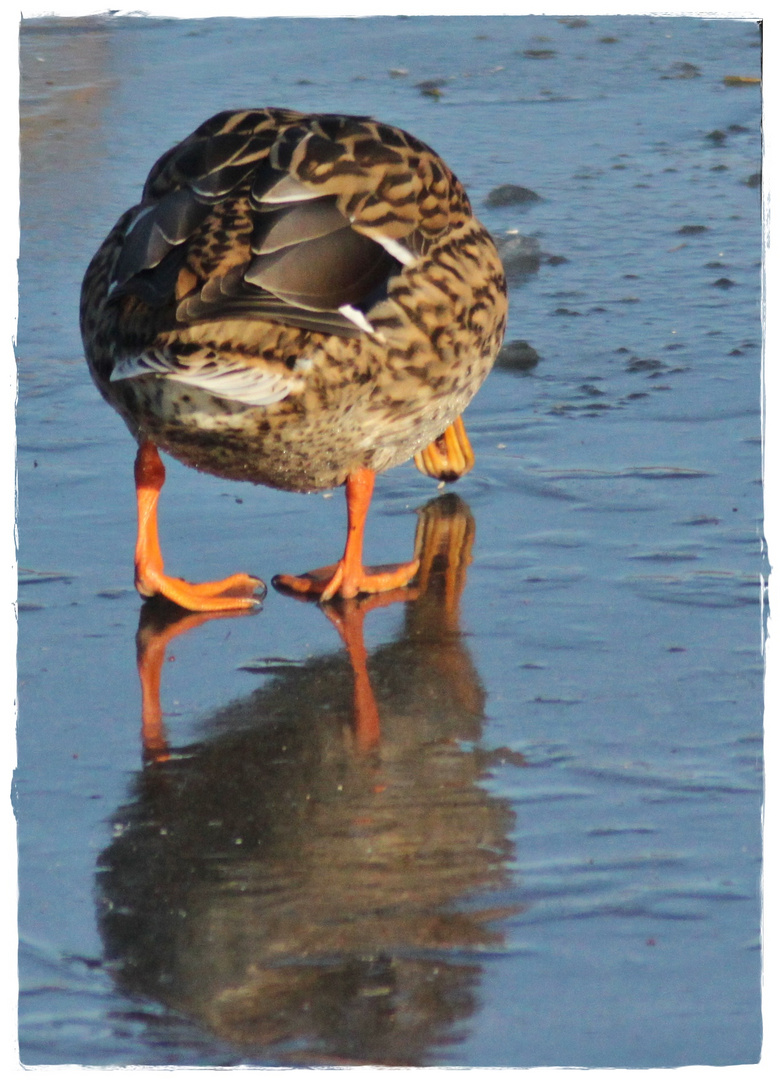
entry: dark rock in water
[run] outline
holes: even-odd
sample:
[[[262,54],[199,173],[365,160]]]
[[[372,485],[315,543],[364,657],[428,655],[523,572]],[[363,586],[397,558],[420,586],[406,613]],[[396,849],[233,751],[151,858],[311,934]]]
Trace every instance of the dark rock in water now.
[[[671,65],[665,74],[660,77],[663,79],[688,79],[701,77],[701,71],[696,65],[686,62],[676,62]]]
[[[761,181],[762,177],[760,171],[752,174],[744,180],[744,184],[749,187],[754,188],[759,188],[761,185]]]
[[[490,192],[485,201],[485,205],[492,207],[501,207],[509,205],[526,204],[541,201],[541,197],[535,192],[525,187],[514,184],[504,184],[497,187]]]
[[[494,236],[494,240],[508,277],[525,274],[535,273],[539,268],[543,258],[539,241],[531,237],[527,237],[515,232],[505,234],[501,236]]]
[[[712,283],[713,287],[716,287],[722,289],[729,289],[733,287],[736,283],[732,280],[726,277],[721,277]]]
[[[415,85],[422,95],[432,97],[437,99],[442,96],[442,88],[450,81],[446,78],[435,79],[425,80]]]
[[[663,362],[653,358],[642,358],[634,356],[626,366],[625,370],[630,373],[645,372],[657,372],[668,368]]]
[[[706,135],[706,139],[716,145],[720,145],[726,141],[727,135],[722,130],[716,129]]]
[[[500,369],[516,371],[528,371],[537,365],[540,358],[538,353],[526,340],[515,340],[504,344],[495,362],[495,366]]]
[[[698,224],[696,225],[684,225],[677,230],[677,235],[697,235],[709,231],[708,226]]]

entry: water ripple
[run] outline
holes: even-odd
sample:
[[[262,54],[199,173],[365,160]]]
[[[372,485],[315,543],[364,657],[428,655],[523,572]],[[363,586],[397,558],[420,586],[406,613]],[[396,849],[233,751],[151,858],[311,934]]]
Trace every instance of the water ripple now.
[[[639,575],[624,579],[638,595],[661,602],[713,608],[738,607],[750,604],[758,604],[760,600],[760,578],[756,575],[724,570],[697,570],[687,574],[671,575]]]

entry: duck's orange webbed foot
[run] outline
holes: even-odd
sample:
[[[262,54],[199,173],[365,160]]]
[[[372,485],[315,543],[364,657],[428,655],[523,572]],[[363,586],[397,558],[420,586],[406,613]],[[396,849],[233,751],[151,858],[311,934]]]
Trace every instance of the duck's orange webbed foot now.
[[[466,432],[462,417],[458,417],[439,437],[414,456],[414,464],[423,473],[444,482],[453,482],[465,475],[474,467],[475,456]]]
[[[315,597],[323,603],[337,598],[351,599],[359,595],[381,593],[401,588],[413,579],[419,568],[419,560],[404,564],[396,564],[388,566],[359,567],[357,573],[351,573],[343,560],[339,563],[313,570],[301,575],[277,575],[273,580],[273,586],[299,594]]]
[[[257,606],[265,592],[265,586],[259,578],[244,573],[235,574],[221,580],[194,584],[165,574],[157,527],[157,505],[165,477],[165,470],[157,450],[153,443],[146,441],[140,445],[135,464],[135,477],[138,512],[138,534],[135,553],[135,586],[143,597],[161,595],[186,610],[197,612],[234,611],[251,609]]]
[[[351,599],[361,594],[381,593],[404,587],[413,579],[419,568],[419,560],[393,566],[363,567],[362,550],[365,521],[372,494],[375,475],[371,469],[363,468],[350,475],[346,483],[348,518],[348,533],[344,555],[338,563],[317,569],[301,575],[278,575],[272,580],[275,587],[302,595],[317,597],[322,603],[336,598]]]

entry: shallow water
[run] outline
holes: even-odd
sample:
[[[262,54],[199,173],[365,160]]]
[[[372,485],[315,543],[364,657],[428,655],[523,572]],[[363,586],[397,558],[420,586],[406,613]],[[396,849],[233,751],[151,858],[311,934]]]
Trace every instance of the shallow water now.
[[[19,761],[15,784],[20,856],[20,1042],[23,1063],[226,1065],[335,1063],[639,1067],[756,1062],[761,1044],[759,919],[762,699],[760,356],[760,88],[723,81],[760,74],[760,34],[750,21],[632,18],[465,18],[355,20],[28,20],[22,30],[22,232],[18,438],[20,560]],[[511,280],[509,341],[527,340],[541,358],[531,369],[499,365],[465,415],[478,466],[443,499],[410,464],[380,477],[368,530],[369,559],[403,560],[416,541],[435,563],[417,601],[346,612],[340,630],[316,607],[270,593],[257,616],[170,625],[161,610],[143,611],[130,579],[134,524],[131,438],[89,382],[77,329],[78,287],[88,260],[119,213],[134,202],[153,159],[216,110],[254,104],[373,114],[409,129],[438,149],[465,183],[486,225],[502,240]],[[160,514],[168,565],[192,580],[242,569],[270,576],[330,561],[342,542],[343,498],[305,497],[229,484],[171,464]],[[146,698],[144,731],[135,634],[147,679],[161,656],[164,735]],[[531,187],[540,201],[488,208],[487,194],[507,182]],[[537,265],[515,261],[519,234],[538,241]],[[440,81],[438,98],[420,91],[424,80]]]

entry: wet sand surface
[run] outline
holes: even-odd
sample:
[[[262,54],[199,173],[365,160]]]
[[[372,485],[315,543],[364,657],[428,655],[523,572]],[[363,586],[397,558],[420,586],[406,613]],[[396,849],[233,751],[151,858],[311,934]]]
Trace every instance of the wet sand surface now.
[[[752,22],[690,18],[490,18],[341,20],[27,20],[22,29],[22,225],[18,427],[20,606],[18,766],[14,791],[20,850],[20,1045],[24,1064],[146,1065],[327,1064],[664,1067],[756,1062],[761,1049],[759,917],[762,711],[761,282],[759,30]],[[500,242],[510,279],[509,347],[465,417],[478,459],[473,473],[443,493],[409,464],[379,478],[367,536],[368,561],[407,560],[415,543],[426,568],[415,595],[386,606],[354,603],[325,611],[270,591],[258,615],[200,620],[140,600],[132,586],[134,443],[90,382],[78,333],[78,287],[90,257],[163,151],[221,108],[266,105],[372,114],[408,129],[437,149],[465,184],[481,218]],[[270,577],[333,561],[343,540],[343,494],[299,496],[217,480],[170,463],[160,516],[169,570],[193,580],[244,570]]]

